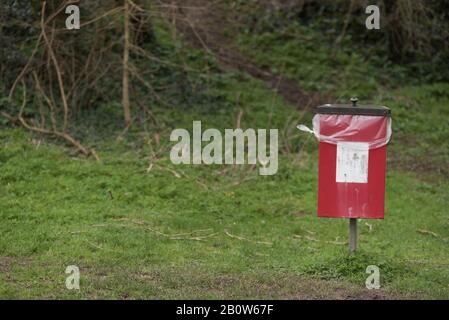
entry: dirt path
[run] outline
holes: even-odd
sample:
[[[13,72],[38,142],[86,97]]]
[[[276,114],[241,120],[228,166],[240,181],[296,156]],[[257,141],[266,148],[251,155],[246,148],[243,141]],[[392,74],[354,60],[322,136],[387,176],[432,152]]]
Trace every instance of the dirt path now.
[[[288,102],[296,107],[297,109],[304,110],[324,102],[321,96],[315,92],[307,92],[301,89],[298,83],[294,80],[281,75],[274,74],[270,70],[259,67],[254,63],[248,57],[241,53],[234,42],[233,35],[237,33],[238,24],[237,13],[224,8],[220,0],[160,0],[162,11],[168,21],[175,25],[178,31],[193,45],[201,48],[215,55],[223,66],[239,70],[245,72],[253,77],[264,81],[268,87],[275,90]]]
[[[162,270],[156,270],[131,275],[138,281],[143,281],[149,285],[161,288],[161,295],[171,299],[173,295],[199,299],[212,296],[221,299],[270,299],[293,300],[317,300],[321,299],[342,300],[400,300],[415,297],[402,296],[384,289],[374,290],[369,290],[362,286],[334,280],[326,280],[312,279],[290,274],[279,274],[275,276],[271,274],[254,276],[250,275],[221,274],[198,269],[194,267],[169,267]],[[170,287],[165,286],[170,278]]]

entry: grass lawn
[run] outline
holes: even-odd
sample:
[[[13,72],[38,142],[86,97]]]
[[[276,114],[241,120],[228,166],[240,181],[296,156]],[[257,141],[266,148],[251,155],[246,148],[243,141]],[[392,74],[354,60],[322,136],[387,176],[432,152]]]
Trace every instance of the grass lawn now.
[[[299,135],[299,141],[306,141],[298,152],[280,155],[278,173],[270,177],[259,176],[256,169],[245,166],[175,166],[170,163],[168,136],[162,136],[160,145],[155,145],[149,133],[135,132],[116,140],[120,133],[96,145],[101,162],[74,156],[63,146],[18,129],[2,127],[0,134],[0,297],[5,298],[320,298],[382,297],[449,298],[449,215],[447,209],[449,196],[447,179],[425,172],[412,173],[400,168],[389,170],[387,177],[386,219],[382,221],[360,220],[360,251],[352,255],[347,252],[347,220],[318,219],[315,214],[317,182],[317,155],[315,143],[310,137]],[[445,157],[447,131],[438,132],[438,124],[445,125],[436,112],[429,112],[417,119],[435,128],[408,134],[425,145],[415,144],[414,148],[425,152],[426,141],[441,141],[443,162]],[[375,292],[364,289],[367,265],[378,265],[381,271],[381,290]],[[76,264],[81,270],[81,291],[65,289],[65,267]],[[412,124],[402,123],[397,118],[394,122],[397,139],[393,141],[390,151],[408,157],[407,148],[401,147],[401,135],[406,135]],[[393,112],[401,113],[407,106],[398,98],[393,104]],[[447,99],[438,99],[428,105],[437,108],[449,106]],[[280,100],[274,107],[287,108]]]

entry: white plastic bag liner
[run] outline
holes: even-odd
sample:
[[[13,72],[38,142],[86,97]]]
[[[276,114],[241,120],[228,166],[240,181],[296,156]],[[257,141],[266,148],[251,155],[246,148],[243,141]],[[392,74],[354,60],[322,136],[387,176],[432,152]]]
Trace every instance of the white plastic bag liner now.
[[[297,128],[302,131],[314,134],[318,141],[333,144],[337,144],[341,142],[364,142],[368,143],[369,149],[375,149],[384,146],[389,143],[392,133],[392,122],[391,117],[356,115],[316,114],[312,120],[313,130],[304,125],[298,125]]]

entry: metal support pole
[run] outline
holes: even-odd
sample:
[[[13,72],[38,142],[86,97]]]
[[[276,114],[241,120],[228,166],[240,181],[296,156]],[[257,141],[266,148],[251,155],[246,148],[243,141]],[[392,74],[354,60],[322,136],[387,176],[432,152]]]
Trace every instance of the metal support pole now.
[[[355,218],[350,218],[349,221],[349,246],[350,252],[355,252],[357,249],[357,219]]]
[[[357,249],[357,219],[355,218],[350,218],[349,225],[349,246],[350,252],[355,252]],[[353,107],[357,107],[358,98],[356,97],[352,97],[351,99],[352,105]]]

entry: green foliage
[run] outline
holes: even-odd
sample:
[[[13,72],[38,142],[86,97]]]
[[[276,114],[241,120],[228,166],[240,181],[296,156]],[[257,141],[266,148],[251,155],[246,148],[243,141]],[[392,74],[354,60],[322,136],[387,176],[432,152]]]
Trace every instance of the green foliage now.
[[[367,98],[375,92],[380,85],[388,87],[393,85],[396,79],[401,76],[401,68],[393,65],[387,61],[380,60],[367,63],[364,57],[355,50],[347,49],[337,51],[329,44],[323,44],[320,33],[294,23],[291,27],[292,32],[298,34],[301,40],[278,33],[265,33],[260,35],[244,34],[239,42],[246,52],[250,55],[262,66],[269,67],[276,73],[288,75],[299,80],[301,86],[308,90],[331,93],[341,99],[347,98],[356,93],[361,98]],[[381,70],[378,64],[384,64]]]
[[[383,286],[384,285],[389,285],[397,279],[405,275],[412,277],[416,276],[416,270],[414,271],[403,262],[397,261],[388,261],[381,255],[377,257],[371,253],[361,252],[355,255],[353,254],[339,255],[338,257],[308,265],[303,272],[307,275],[329,280],[334,279],[340,280],[345,279],[350,279],[356,282],[363,283],[368,274],[360,272],[371,265],[377,266],[381,272]]]
[[[249,52],[259,45],[266,49],[259,54],[271,55],[272,50],[276,50],[271,59],[275,60],[279,51],[301,65],[311,60],[314,67],[320,75],[320,64],[324,59],[325,63],[338,68],[340,63],[348,65],[348,57],[357,56],[351,59],[355,66],[359,66],[368,60],[374,69],[365,71],[365,83],[372,78],[379,80],[380,73],[390,82],[395,79],[403,83],[404,73],[412,83],[420,83],[428,81],[447,81],[449,76],[447,60],[449,62],[447,5],[439,1],[430,2],[402,0],[395,1],[378,1],[382,13],[380,30],[368,31],[365,26],[365,9],[367,5],[365,1],[350,2],[346,1],[291,1],[291,5],[282,6],[282,2],[273,1],[278,5],[271,6],[255,1],[234,1],[234,6],[245,13],[242,17],[242,31],[245,36],[240,40],[244,48],[248,42],[247,51]],[[324,81],[331,81],[335,79],[334,74],[330,71]],[[283,65],[280,61],[274,64],[278,69]],[[357,78],[358,69],[346,72],[354,71]],[[298,48],[291,51],[291,47]]]
[[[6,89],[4,86],[7,82],[14,80],[14,75],[20,71],[20,66],[26,63],[26,56],[20,48],[35,36],[38,31],[36,27],[30,24],[35,16],[30,1],[22,0],[16,1],[12,0],[8,0],[0,5],[0,88],[0,92]]]

